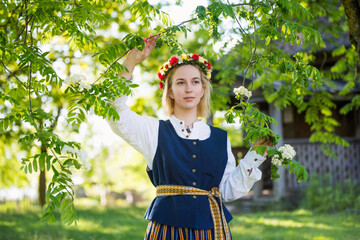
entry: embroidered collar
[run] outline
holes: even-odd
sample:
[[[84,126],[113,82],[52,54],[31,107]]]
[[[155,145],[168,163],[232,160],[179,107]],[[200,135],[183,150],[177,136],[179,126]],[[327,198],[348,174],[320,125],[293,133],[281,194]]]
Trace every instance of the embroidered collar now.
[[[186,130],[185,123],[186,122],[180,119],[179,119],[173,115],[169,118],[169,119],[171,123],[172,123],[174,127],[184,134],[185,137],[189,135]],[[198,121],[195,121],[193,124],[193,130],[191,131],[196,131],[196,129],[200,126],[205,123],[202,119],[198,119]]]

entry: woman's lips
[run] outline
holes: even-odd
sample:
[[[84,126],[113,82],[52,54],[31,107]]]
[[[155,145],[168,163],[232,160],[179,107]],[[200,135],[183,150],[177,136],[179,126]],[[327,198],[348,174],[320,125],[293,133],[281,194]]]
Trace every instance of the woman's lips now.
[[[186,101],[191,101],[195,99],[194,97],[188,97],[184,98]]]

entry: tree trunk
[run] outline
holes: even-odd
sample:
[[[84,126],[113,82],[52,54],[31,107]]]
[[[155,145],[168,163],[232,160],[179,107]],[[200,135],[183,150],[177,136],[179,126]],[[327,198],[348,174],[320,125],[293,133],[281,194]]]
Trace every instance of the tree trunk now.
[[[349,37],[350,41],[357,49],[358,52],[359,50],[358,46],[360,45],[360,0],[341,0],[345,10],[345,13],[348,19],[349,31]]]
[[[46,202],[45,198],[46,190],[46,179],[45,170],[43,171],[40,170],[39,181],[39,189],[38,187],[39,193],[38,191],[39,197],[39,203],[42,205],[40,206],[44,206]],[[46,147],[43,143],[41,146],[41,153],[46,153]]]

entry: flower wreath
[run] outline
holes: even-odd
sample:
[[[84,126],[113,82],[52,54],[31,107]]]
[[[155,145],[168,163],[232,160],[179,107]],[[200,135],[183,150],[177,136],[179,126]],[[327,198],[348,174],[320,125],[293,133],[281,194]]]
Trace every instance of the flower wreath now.
[[[159,85],[160,85],[160,89],[163,89],[167,75],[172,69],[178,65],[190,64],[193,65],[198,65],[204,73],[205,73],[208,80],[211,78],[211,66],[209,62],[204,58],[199,55],[201,54],[183,54],[180,56],[173,56],[166,62],[162,65],[159,72],[158,71],[158,76],[160,80]]]

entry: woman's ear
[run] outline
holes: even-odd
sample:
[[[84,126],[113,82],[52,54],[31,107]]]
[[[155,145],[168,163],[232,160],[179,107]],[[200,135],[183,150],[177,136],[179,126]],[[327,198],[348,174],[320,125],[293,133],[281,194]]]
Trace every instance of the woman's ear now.
[[[171,99],[174,99],[174,95],[172,91],[168,91],[170,92],[168,94]]]

